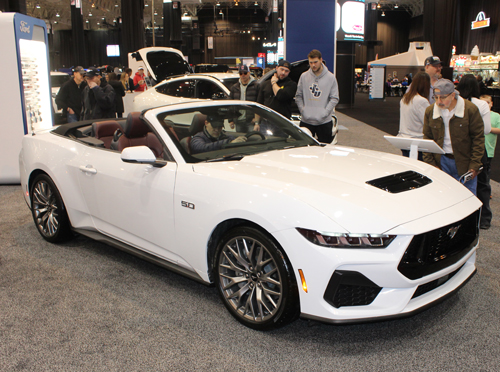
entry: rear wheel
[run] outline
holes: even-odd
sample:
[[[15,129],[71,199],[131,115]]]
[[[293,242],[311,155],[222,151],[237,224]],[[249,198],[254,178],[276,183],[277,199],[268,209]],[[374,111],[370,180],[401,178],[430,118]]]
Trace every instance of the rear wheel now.
[[[247,227],[237,227],[226,234],[218,246],[215,258],[216,284],[220,297],[232,315],[239,321],[248,327],[259,330],[267,330],[283,326],[295,320],[299,314],[299,303],[297,286],[291,265],[279,246],[259,230]]]
[[[44,239],[52,243],[61,242],[69,239],[73,236],[71,231],[70,224],[62,199],[56,187],[51,178],[44,174],[40,174],[35,179],[30,193],[32,214],[37,229]]]

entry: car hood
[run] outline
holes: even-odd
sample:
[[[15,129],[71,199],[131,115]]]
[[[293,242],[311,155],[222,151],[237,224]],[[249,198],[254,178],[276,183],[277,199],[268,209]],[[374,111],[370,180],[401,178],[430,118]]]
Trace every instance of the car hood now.
[[[194,172],[220,178],[229,184],[233,182],[241,183],[242,194],[258,198],[260,188],[291,196],[296,202],[306,203],[329,217],[348,231],[364,233],[382,233],[400,225],[449,208],[469,198],[475,198],[469,191],[443,172],[427,164],[392,154],[329,145],[324,147],[310,147],[267,152],[246,157],[239,161],[194,164]],[[424,186],[397,193],[392,193],[368,184],[367,181],[404,172],[409,170],[417,172],[429,178],[432,182]]]

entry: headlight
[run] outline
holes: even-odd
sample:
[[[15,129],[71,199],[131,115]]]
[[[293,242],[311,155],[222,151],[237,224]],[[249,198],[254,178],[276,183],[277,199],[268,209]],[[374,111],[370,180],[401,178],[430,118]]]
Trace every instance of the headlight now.
[[[339,248],[386,248],[396,237],[395,235],[375,234],[353,234],[333,233],[319,232],[314,230],[310,230],[302,228],[296,228],[297,231],[308,240],[313,243],[322,247]]]

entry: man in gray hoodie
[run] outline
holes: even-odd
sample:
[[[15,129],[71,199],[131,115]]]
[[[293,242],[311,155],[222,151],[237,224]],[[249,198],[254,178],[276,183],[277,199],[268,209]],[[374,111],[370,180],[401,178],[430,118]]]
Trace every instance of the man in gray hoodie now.
[[[313,136],[316,135],[319,141],[325,143],[331,143],[333,140],[332,132],[333,126],[332,113],[339,100],[338,84],[335,77],[323,63],[321,52],[317,50],[312,50],[308,55],[310,69],[303,73],[299,80],[295,100],[302,116],[300,126],[308,128],[311,132]]]

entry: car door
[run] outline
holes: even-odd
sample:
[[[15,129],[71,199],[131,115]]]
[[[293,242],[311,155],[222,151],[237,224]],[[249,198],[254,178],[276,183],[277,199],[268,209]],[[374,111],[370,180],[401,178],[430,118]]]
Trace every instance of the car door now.
[[[154,167],[150,165],[123,162],[118,151],[88,147],[80,161],[79,184],[90,214],[97,230],[104,234],[155,255],[160,256],[172,262],[178,263],[178,257],[175,251],[175,234],[173,212],[173,197],[177,167],[175,162],[169,162],[163,167]]]

